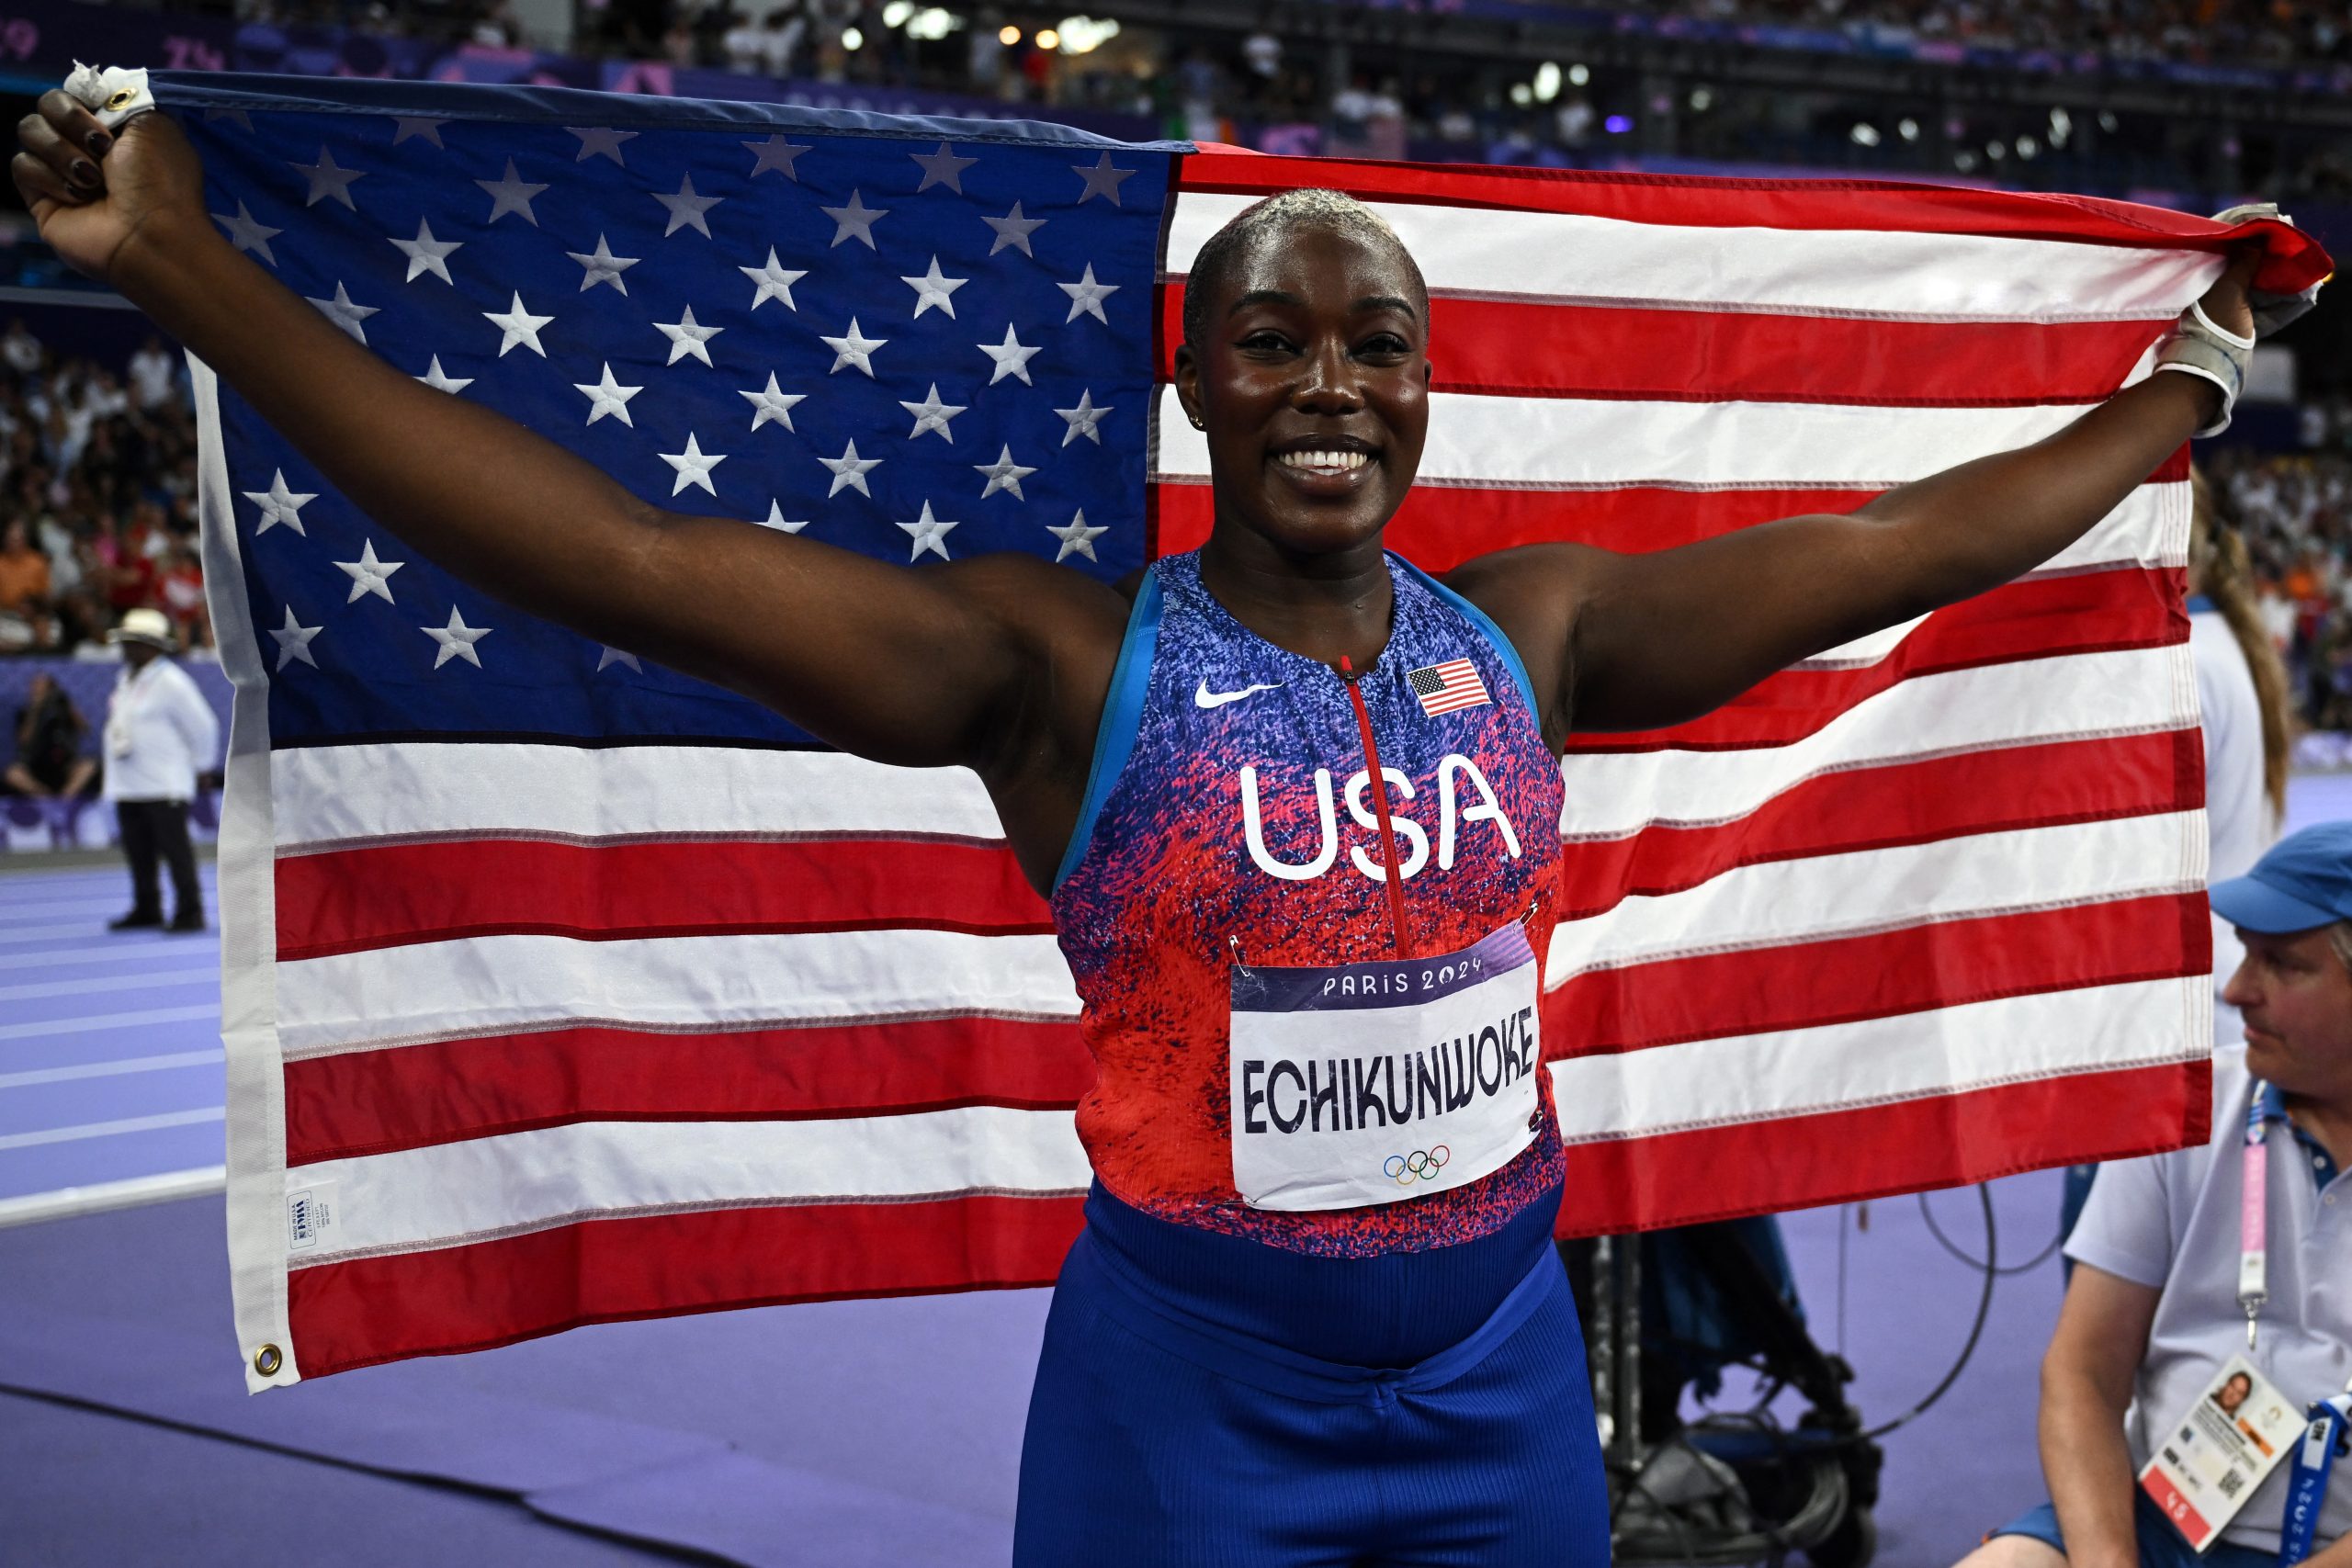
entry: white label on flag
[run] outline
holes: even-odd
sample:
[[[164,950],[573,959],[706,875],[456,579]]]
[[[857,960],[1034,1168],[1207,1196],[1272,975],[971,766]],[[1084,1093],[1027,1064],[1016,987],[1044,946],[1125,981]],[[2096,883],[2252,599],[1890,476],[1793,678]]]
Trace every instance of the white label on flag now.
[[[317,1247],[336,1229],[338,1199],[335,1181],[329,1180],[311,1183],[288,1193],[288,1246],[289,1250],[307,1250]]]

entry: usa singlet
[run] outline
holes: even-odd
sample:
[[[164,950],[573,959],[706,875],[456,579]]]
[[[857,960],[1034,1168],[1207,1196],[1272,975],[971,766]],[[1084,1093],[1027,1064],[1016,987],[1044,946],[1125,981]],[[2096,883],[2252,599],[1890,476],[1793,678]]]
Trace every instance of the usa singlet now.
[[[1516,655],[1489,619],[1460,597],[1393,556],[1394,616],[1386,649],[1354,682],[1243,628],[1201,585],[1196,555],[1159,561],[1141,589],[1106,704],[1088,796],[1052,897],[1056,926],[1086,1009],[1082,1027],[1099,1073],[1077,1122],[1102,1189],[1148,1215],[1316,1255],[1359,1258],[1461,1242],[1495,1231],[1558,1182],[1560,1163],[1547,1077],[1535,1063],[1534,972],[1552,919],[1563,785]],[[1379,822],[1385,805],[1395,848],[1396,900]],[[1516,1143],[1498,1143],[1506,1112],[1516,1112]],[[1386,789],[1373,788],[1366,728]]]

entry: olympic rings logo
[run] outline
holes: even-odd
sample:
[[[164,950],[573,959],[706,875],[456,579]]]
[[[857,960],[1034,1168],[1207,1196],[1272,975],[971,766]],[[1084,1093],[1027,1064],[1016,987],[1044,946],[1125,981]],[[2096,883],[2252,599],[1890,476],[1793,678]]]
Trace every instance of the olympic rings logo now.
[[[1391,1156],[1383,1163],[1384,1173],[1401,1186],[1408,1187],[1417,1181],[1432,1179],[1450,1160],[1450,1150],[1445,1145],[1439,1145],[1427,1151],[1418,1150],[1408,1156]]]

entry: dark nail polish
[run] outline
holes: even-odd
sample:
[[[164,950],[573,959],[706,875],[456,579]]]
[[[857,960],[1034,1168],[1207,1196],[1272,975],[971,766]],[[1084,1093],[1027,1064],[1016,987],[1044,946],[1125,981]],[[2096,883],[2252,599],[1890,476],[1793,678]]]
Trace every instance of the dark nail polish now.
[[[70,166],[69,182],[80,186],[95,189],[101,184],[96,165],[86,160],[78,159]]]
[[[87,139],[87,149],[94,157],[103,157],[111,146],[112,139],[109,133],[102,130],[91,133]]]

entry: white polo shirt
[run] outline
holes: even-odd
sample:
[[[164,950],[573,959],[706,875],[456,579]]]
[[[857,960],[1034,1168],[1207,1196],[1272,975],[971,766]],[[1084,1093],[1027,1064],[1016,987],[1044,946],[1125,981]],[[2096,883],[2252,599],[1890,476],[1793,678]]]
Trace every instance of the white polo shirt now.
[[[119,676],[108,705],[103,794],[108,801],[190,800],[195,797],[198,773],[213,766],[220,757],[220,738],[218,718],[192,679],[169,658],[158,657],[135,672],[126,666]]]
[[[2245,1125],[2254,1087],[2239,1043],[2214,1053],[2212,1139],[2205,1146],[2103,1166],[2064,1252],[2076,1261],[2162,1292],[2127,1419],[2127,1435],[2135,1468],[2150,1457],[2149,1436],[2190,1405],[2229,1357],[2245,1351],[2245,1319],[2236,1299]],[[2352,1173],[2337,1174],[2323,1190],[2316,1178],[2312,1154],[2280,1120],[2267,1126],[2267,1303],[2253,1359],[2265,1376],[2299,1407],[2344,1390],[2352,1374]],[[2268,1553],[2277,1550],[2290,1471],[2281,1464],[2256,1492],[2221,1539]],[[2321,1547],[2352,1529],[2352,1472],[2337,1465],[2316,1536]]]

